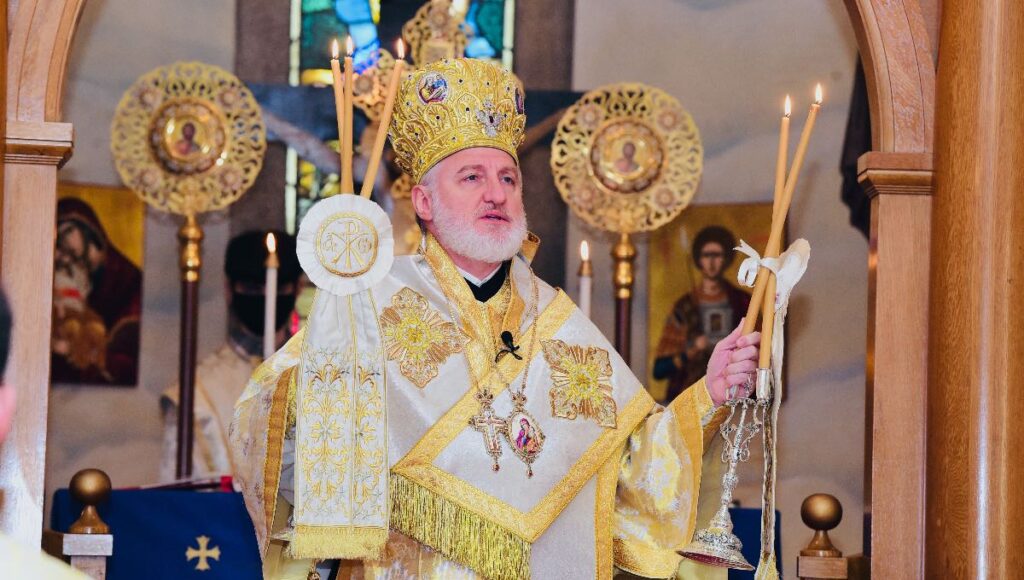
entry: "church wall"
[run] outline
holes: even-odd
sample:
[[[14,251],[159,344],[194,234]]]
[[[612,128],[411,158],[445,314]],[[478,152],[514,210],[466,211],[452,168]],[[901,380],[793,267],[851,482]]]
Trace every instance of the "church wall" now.
[[[616,0],[576,0],[573,90],[585,91],[610,82],[639,81],[659,86],[677,97],[692,114],[700,130],[706,155],[702,184],[693,204],[771,202],[781,103],[787,91],[795,97],[792,145],[797,141],[816,80],[824,83],[826,101],[818,121],[790,214],[789,237],[809,239],[812,249],[810,265],[791,302],[787,339],[789,395],[781,418],[779,506],[781,512],[785,578],[795,578],[795,558],[812,534],[799,519],[800,502],[812,492],[836,494],[844,506],[845,518],[831,537],[846,555],[862,551],[864,400],[867,294],[867,242],[848,224],[847,208],[840,202],[839,162],[853,77],[857,46],[843,4],[806,0],[762,2],[751,0],[650,0],[626,3]],[[594,319],[608,337],[614,334],[609,236],[591,231],[573,216],[570,225],[567,255],[567,290],[575,298],[579,240],[598,241],[594,250]],[[647,250],[645,237],[639,235],[632,361],[637,376],[646,377]],[[759,506],[761,473],[758,452],[741,475],[737,496],[745,506]],[[664,321],[650,321],[658,333]]]
[[[46,472],[47,500],[56,488],[66,486],[73,472],[86,467],[102,468],[110,475],[116,487],[156,482],[161,450],[162,424],[158,395],[177,380],[180,279],[176,233],[180,221],[154,211],[148,211],[145,224],[145,249],[140,378],[136,388],[115,388],[55,386],[51,391]],[[155,67],[181,60],[199,60],[232,70],[234,61],[235,0],[88,0],[72,48],[67,80],[64,119],[75,124],[75,155],[59,174],[60,180],[120,186],[110,153],[109,124],[122,94],[137,77]],[[223,256],[229,234],[229,222],[224,214],[205,219],[204,263],[200,293],[199,339],[198,352],[200,359],[224,343],[225,331]]]

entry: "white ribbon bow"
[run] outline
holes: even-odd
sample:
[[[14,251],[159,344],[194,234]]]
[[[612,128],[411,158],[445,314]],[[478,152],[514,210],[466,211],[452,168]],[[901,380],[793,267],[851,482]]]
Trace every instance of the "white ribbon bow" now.
[[[762,258],[757,251],[743,240],[740,240],[740,246],[733,249],[748,256],[740,265],[737,277],[738,282],[742,285],[751,288],[755,286],[757,274],[760,268],[763,267],[778,275],[780,264],[779,258]]]

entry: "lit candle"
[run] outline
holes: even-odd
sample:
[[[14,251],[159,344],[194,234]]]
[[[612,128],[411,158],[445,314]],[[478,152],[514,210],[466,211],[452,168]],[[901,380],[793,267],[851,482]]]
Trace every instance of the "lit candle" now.
[[[591,315],[592,279],[592,265],[589,256],[589,246],[587,241],[581,241],[580,250],[581,261],[578,273],[579,279],[579,308],[588,319]]]
[[[342,193],[354,193],[354,188],[352,163],[353,155],[353,97],[354,75],[353,60],[354,44],[350,35],[346,39],[346,56],[344,60],[344,105],[345,109],[344,122],[344,132],[341,145],[342,153],[342,172],[341,189]]]
[[[758,276],[767,276],[762,312],[762,340],[759,353],[759,368],[769,368],[771,359],[771,348],[774,326],[774,308],[776,289],[776,280],[774,274],[762,268]],[[786,95],[784,106],[784,115],[782,119],[777,163],[773,205],[773,219],[779,219],[778,213],[782,195],[785,188],[788,147],[788,139],[791,111],[791,101],[790,96]],[[766,248],[766,257],[777,257],[781,248]]]
[[[375,179],[385,146],[389,127],[393,111],[394,101],[401,83],[401,78],[405,64],[405,50],[403,41],[399,39],[396,43],[396,61],[390,79],[384,107],[377,132],[366,174],[362,186],[361,195],[367,198],[371,196]]]
[[[276,240],[273,233],[268,233],[266,239],[266,245],[268,253],[265,263],[266,270],[265,287],[265,301],[263,345],[264,360],[273,355],[276,349],[276,327],[275,323],[279,260],[277,253]]]
[[[784,105],[784,113],[781,122],[774,192],[774,198],[773,213],[778,211],[781,195],[785,186],[788,151],[789,132],[792,106],[790,96],[786,94]]]
[[[780,250],[781,240],[785,222],[799,175],[808,147],[809,140],[823,99],[822,92],[822,86],[817,84],[815,94],[815,101],[811,104],[806,122],[803,128],[800,139],[794,157],[792,165],[785,180],[785,185],[782,192],[781,199],[777,202],[779,207],[773,219],[772,228],[766,253],[778,254]]]
[[[815,102],[811,105],[791,167],[785,179],[781,194],[776,196],[773,209],[772,225],[768,242],[765,249],[764,256],[776,256],[780,254],[783,230],[800,170],[806,153],[809,140],[822,100],[822,88],[819,83],[816,88]],[[763,271],[759,272],[742,330],[743,335],[752,332],[756,326],[758,314],[762,307],[769,278]],[[778,187],[778,175],[776,175],[776,187]]]
[[[339,47],[337,39],[332,42],[331,53],[332,51],[331,67],[333,82],[333,88],[336,110],[338,134],[339,142],[343,141],[344,135],[344,121],[345,117],[344,110],[344,84],[339,61]],[[339,160],[343,161],[341,152],[339,150]]]

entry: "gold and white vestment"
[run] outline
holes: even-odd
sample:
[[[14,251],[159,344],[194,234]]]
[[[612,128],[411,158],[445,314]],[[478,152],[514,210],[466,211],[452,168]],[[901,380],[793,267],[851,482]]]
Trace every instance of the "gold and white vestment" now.
[[[713,432],[713,405],[702,380],[665,408],[656,405],[606,339],[562,291],[532,280],[528,262],[537,244],[528,242],[512,263],[505,288],[485,303],[478,302],[440,245],[429,235],[419,255],[398,257],[370,284],[321,284],[322,273],[309,276],[320,286],[308,327],[258,369],[237,404],[232,429],[232,444],[247,507],[255,525],[267,578],[305,577],[315,559],[345,559],[343,569],[353,577],[611,578],[615,566],[646,577],[674,577],[681,558],[674,553],[690,540],[694,528],[705,436]],[[512,412],[511,393],[529,366],[526,409],[543,431],[543,450],[533,462],[533,477],[510,450],[516,435],[507,436],[497,473],[485,451],[482,433],[469,424],[481,407],[475,396],[480,387],[491,389],[495,413],[503,418]],[[533,339],[532,356],[493,358],[501,330],[511,330],[525,355]],[[531,318],[531,286],[536,283],[536,318]],[[351,209],[338,208],[320,221],[321,225]]]

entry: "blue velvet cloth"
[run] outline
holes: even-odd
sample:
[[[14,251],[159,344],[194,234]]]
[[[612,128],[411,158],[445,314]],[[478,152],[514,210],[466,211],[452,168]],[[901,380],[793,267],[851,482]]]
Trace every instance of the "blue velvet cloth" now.
[[[108,563],[107,580],[132,580],[147,578],[152,580],[219,579],[261,579],[261,566],[252,525],[239,493],[152,490],[124,490],[112,492],[109,500],[98,508],[102,518],[111,528],[114,538],[114,554]],[[755,566],[759,555],[761,509],[731,509],[735,532],[742,542],[744,556]],[[67,489],[55,492],[51,521],[52,530],[65,531],[79,516],[82,506],[71,498]],[[218,557],[206,556],[207,571],[197,569],[203,560],[195,554],[201,549],[199,537],[207,537],[206,553],[215,552]],[[753,572],[729,571],[729,580],[753,580]],[[780,553],[780,535],[776,534],[776,552]]]
[[[182,580],[194,578],[206,580],[229,579],[259,579],[262,575],[255,534],[240,493],[149,490],[112,491],[109,501],[97,507],[101,517],[110,527],[114,538],[114,554],[108,562],[107,580],[136,580],[140,578],[155,580]],[[51,515],[51,528],[58,531],[66,531],[81,512],[82,506],[72,499],[65,488],[55,493]],[[200,550],[200,536],[208,537],[206,553],[218,551],[218,558],[206,557],[207,570],[196,570],[203,560],[188,550]]]

